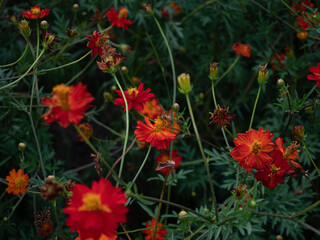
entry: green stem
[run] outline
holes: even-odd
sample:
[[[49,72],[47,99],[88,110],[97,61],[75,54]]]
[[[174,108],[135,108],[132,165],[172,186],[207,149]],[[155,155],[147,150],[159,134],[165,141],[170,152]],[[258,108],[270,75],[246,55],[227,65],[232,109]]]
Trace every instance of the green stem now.
[[[118,178],[121,179],[121,176],[124,163],[125,156],[127,145],[127,144],[129,137],[129,113],[127,100],[125,96],[124,92],[116,76],[116,74],[113,74],[114,79],[116,82],[122,94],[123,100],[124,98],[125,105],[126,123],[126,131],[125,135],[123,151],[122,152],[122,156],[120,164],[119,175],[118,173]],[[118,183],[117,184],[118,186]]]
[[[40,41],[40,36],[39,23],[37,19],[36,23],[37,27],[37,40],[36,55],[36,59],[39,55],[39,51]]]
[[[110,127],[104,124],[99,121],[94,117],[89,115],[86,115],[88,118],[100,126],[104,128],[113,134],[121,138],[123,138],[123,135],[117,132]]]
[[[195,9],[180,21],[181,25],[183,23],[191,17],[196,13],[203,9],[203,8],[212,4],[213,3],[217,2],[219,0],[212,0],[208,1],[204,3],[197,8]]]
[[[292,215],[293,218],[297,217],[311,210],[316,207],[320,204],[320,201],[317,201],[317,202],[308,207],[302,211],[296,214]]]
[[[23,199],[26,194],[25,192],[19,199],[17,203],[16,203],[12,209],[11,213],[10,214],[7,219],[9,220],[12,216],[18,206]]]
[[[112,142],[115,140],[106,140],[98,138],[92,135],[92,137],[91,135],[92,139],[97,140],[95,141],[106,142]]]
[[[132,181],[128,187],[126,191],[126,192],[130,192],[131,188],[134,184],[136,180],[140,174],[147,160],[150,153],[152,147],[151,146],[150,144],[146,155],[137,173]]]
[[[67,42],[59,52],[54,56],[46,61],[47,62],[51,61],[52,60],[56,60],[66,49],[69,45],[71,40],[72,39],[68,38]]]
[[[174,104],[176,100],[176,76],[174,63],[172,54],[171,49],[168,42],[166,37],[161,27],[161,26],[158,21],[154,14],[153,13],[153,18],[156,23],[157,26],[162,36],[168,50],[170,60],[172,69],[173,83],[173,103],[171,104]]]
[[[193,126],[196,136],[201,154],[204,162],[208,177],[208,180],[212,196],[213,202],[214,200],[215,212],[217,221],[219,221],[217,208],[217,204],[216,200],[215,193],[213,185],[211,178],[210,170],[209,169],[208,160],[205,155],[204,152],[200,138],[197,128],[196,123],[194,118],[192,109],[190,101],[189,96],[188,94],[184,95],[186,96],[187,103],[190,115]]]
[[[304,140],[302,140],[302,142],[303,146],[307,153],[312,163],[317,171],[319,176],[320,176],[320,172],[311,155],[306,145]]]
[[[27,51],[29,46],[29,39],[27,39],[27,44],[24,51],[20,57],[19,59],[18,59],[14,62],[4,65],[0,65],[0,68],[5,68],[16,64],[23,58]]]
[[[230,131],[228,130],[226,126],[223,126],[223,128],[229,135],[233,140],[234,138],[234,137]]]
[[[66,85],[70,85],[73,81],[78,80],[81,75],[86,71],[96,58],[98,55],[95,56],[95,57],[91,59],[87,65],[80,71],[67,82]]]
[[[236,59],[234,61],[227,70],[228,71],[225,71],[223,75],[215,81],[215,86],[229,73],[236,64],[240,58],[240,55],[237,55]]]
[[[54,201],[53,204],[54,211],[58,227],[59,227],[59,230],[61,234],[62,239],[66,239],[63,229],[62,225],[59,218],[56,206],[56,201]]]
[[[8,84],[1,87],[0,86],[0,90],[2,90],[12,86],[16,84],[17,83],[27,75],[36,64],[42,56],[44,54],[45,50],[46,49],[43,49],[39,56],[37,58],[25,73],[20,77],[16,80]]]
[[[252,114],[251,118],[249,127],[248,131],[249,130],[251,129],[254,117],[257,104],[260,94],[262,86],[262,84],[259,84],[259,87],[257,95],[254,106],[252,113]]]

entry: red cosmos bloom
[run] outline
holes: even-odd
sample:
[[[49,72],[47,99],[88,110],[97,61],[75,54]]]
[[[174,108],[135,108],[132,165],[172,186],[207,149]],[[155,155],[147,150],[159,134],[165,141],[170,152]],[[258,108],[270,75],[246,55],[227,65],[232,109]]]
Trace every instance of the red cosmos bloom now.
[[[240,162],[239,165],[246,170],[247,173],[251,171],[253,167],[258,170],[264,169],[265,165],[270,164],[272,159],[269,153],[273,152],[275,147],[272,141],[273,134],[268,131],[264,131],[261,127],[258,131],[252,129],[244,134],[237,134],[237,138],[234,139],[235,148],[231,150],[230,154],[235,160]]]
[[[90,107],[89,103],[93,101],[94,99],[91,94],[86,91],[87,87],[81,83],[76,84],[78,85],[73,86],[69,86],[62,84],[53,87],[53,94],[52,98],[45,97],[42,101],[42,105],[50,107],[49,111],[41,116],[41,118],[44,118],[46,124],[50,124],[54,121],[57,121],[59,125],[65,128],[69,125],[70,121],[73,124],[79,124],[84,117],[84,113],[88,107]]]
[[[146,123],[145,125],[142,121],[138,121],[137,129],[134,132],[139,142],[149,142],[152,146],[157,148],[158,149],[166,149],[170,144],[170,142],[176,139],[176,134],[172,133],[170,129],[165,126],[171,125],[169,124],[171,123],[166,120],[158,118],[154,120],[155,124],[151,124],[148,118],[146,116],[144,119]]]
[[[233,115],[229,115],[229,108],[222,107],[218,104],[216,109],[215,109],[213,113],[211,113],[210,121],[209,126],[212,126],[218,123],[218,129],[221,129],[223,126],[230,125],[229,119],[230,121],[236,117]]]
[[[45,222],[42,224],[41,225],[39,229],[40,235],[48,237],[54,230],[54,228],[53,228],[51,223],[49,222]]]
[[[117,235],[115,234],[111,236],[109,236],[109,237],[104,234],[101,234],[100,238],[98,239],[101,240],[115,240],[117,239]],[[81,240],[81,237],[79,236],[75,239],[73,240]],[[84,239],[87,240],[93,240],[93,238],[86,238],[88,239]]]
[[[102,48],[109,39],[109,36],[104,34],[105,33],[98,33],[95,31],[94,31],[92,36],[86,35],[86,37],[91,41],[87,43],[87,47],[91,49],[92,51],[92,57],[95,57],[98,52],[101,58],[103,53],[102,51]]]
[[[168,10],[169,9],[162,9],[162,10],[161,14],[162,12],[162,17],[165,18],[170,17]]]
[[[251,57],[251,51],[250,46],[246,44],[242,44],[237,42],[233,44],[232,49],[236,51],[236,54],[241,55],[248,58]]]
[[[6,190],[9,194],[12,193],[15,195],[23,194],[27,192],[26,186],[27,187],[29,184],[29,180],[28,182],[29,177],[27,174],[23,174],[23,170],[21,169],[20,169],[17,171],[14,169],[9,172],[9,176],[6,176],[6,179],[4,180],[8,181],[8,187]]]
[[[315,66],[310,67],[309,71],[313,73],[313,75],[309,75],[307,76],[308,80],[312,80],[317,81],[316,84],[319,88],[320,86],[320,63],[318,63],[316,68]]]
[[[155,160],[160,163],[165,163],[169,160],[171,160],[175,162],[175,164],[174,168],[177,169],[179,166],[182,160],[182,157],[180,156],[178,156],[178,151],[174,150],[172,152],[172,159],[170,159],[170,151],[163,153],[162,151],[160,154]],[[163,175],[167,175],[168,171],[169,173],[169,168],[165,168],[160,170],[159,170]]]
[[[130,20],[126,19],[128,14],[128,9],[124,8],[125,7],[120,7],[120,10],[118,14],[117,10],[116,12],[112,6],[111,8],[106,14],[106,15],[108,18],[108,19],[112,24],[112,26],[115,26],[125,28],[123,29],[128,30],[128,26],[132,25],[134,23]]]
[[[148,118],[153,119],[157,117],[157,116],[161,116],[164,112],[163,108],[157,103],[159,102],[158,99],[154,98],[153,99],[148,101],[144,103],[143,108],[142,110],[139,110],[140,113],[144,115],[148,116]]]
[[[144,84],[140,83],[138,89],[136,87],[128,89],[129,90],[124,91],[125,96],[128,104],[128,110],[130,110],[133,108],[136,110],[143,110],[144,108],[144,104],[149,100],[156,96],[152,93],[150,93],[151,89],[149,88],[145,90],[143,89],[143,85]],[[116,93],[121,97],[114,100],[114,104],[117,106],[125,106],[125,104],[124,99],[120,90],[116,90]],[[124,108],[124,111],[126,111],[126,108]]]
[[[87,139],[90,139],[91,135],[92,137],[93,130],[92,125],[87,123],[83,123],[79,125],[79,127],[81,131]],[[77,136],[77,137],[80,142],[85,142],[85,141],[82,136],[81,136],[79,132]]]
[[[124,193],[118,188],[114,187],[108,180],[101,178],[98,182],[94,181],[91,188],[88,187],[81,184],[76,184],[72,191],[71,203],[64,209],[64,213],[69,214],[66,224],[72,230],[70,231],[78,230],[81,239],[93,238],[94,240],[98,240],[102,233],[110,237],[114,235],[119,223],[126,223],[126,213],[128,212],[128,208],[124,206],[127,200]]]
[[[39,5],[38,7],[37,5],[30,8],[32,9],[26,12],[22,12],[21,14],[28,19],[40,19],[46,17],[49,13],[50,10],[48,9],[41,10]]]
[[[278,183],[283,184],[284,182],[285,173],[293,169],[291,169],[287,161],[283,157],[283,155],[281,151],[277,150],[272,156],[272,162],[264,167],[264,169],[262,169],[254,174],[254,176],[258,181],[262,181],[263,185],[268,188],[272,189],[276,187]]]
[[[284,53],[278,54],[280,53],[275,53],[275,55],[271,57],[271,60],[270,61],[272,69],[276,70],[280,70],[278,69],[285,67],[285,55]]]
[[[291,143],[291,144],[287,149],[283,147],[283,139],[281,138],[277,138],[275,141],[275,143],[277,147],[278,151],[279,149],[283,155],[283,158],[287,160],[292,160],[300,158],[298,156],[298,154],[299,150],[297,149],[301,146],[295,141]]]
[[[307,6],[311,8],[315,7],[313,6],[315,5],[308,0],[306,0],[302,2],[299,2],[292,7],[295,12],[302,11],[308,10],[307,9],[306,5]]]
[[[151,224],[150,225],[148,221],[146,224],[146,228],[149,228],[151,229],[147,229],[141,231],[143,232],[141,233],[146,234],[145,239],[148,240],[152,240],[153,238],[154,233],[155,229],[156,222],[156,218],[154,218],[151,220]],[[163,223],[159,222],[158,221],[156,234],[155,236],[155,240],[164,240],[164,236],[166,235],[166,229],[165,229],[160,226],[163,226]],[[149,227],[154,227],[152,228]]]

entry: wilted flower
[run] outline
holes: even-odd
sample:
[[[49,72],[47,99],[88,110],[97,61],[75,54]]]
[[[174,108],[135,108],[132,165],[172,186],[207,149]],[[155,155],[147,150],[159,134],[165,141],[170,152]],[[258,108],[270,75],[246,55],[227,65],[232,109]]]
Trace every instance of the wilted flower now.
[[[91,22],[95,22],[99,23],[100,22],[105,18],[105,14],[100,13],[100,11],[97,7],[94,12],[94,16],[89,19]]]
[[[106,45],[104,44],[109,40],[109,36],[104,34],[105,33],[99,33],[95,31],[94,31],[92,35],[93,36],[86,35],[86,37],[91,41],[87,43],[87,47],[91,49],[92,51],[92,57],[95,57],[97,53],[98,54],[99,54],[101,58],[103,56],[103,52],[102,47]]]
[[[223,126],[230,125],[229,119],[230,120],[231,120],[235,118],[235,116],[229,114],[229,108],[222,107],[218,104],[216,109],[215,109],[213,113],[211,113],[210,121],[209,126],[214,126],[212,125],[218,124],[218,127],[219,129],[223,127]]]
[[[102,51],[101,62],[97,62],[97,65],[100,70],[108,72],[114,72],[121,62],[127,58],[121,57],[121,54],[116,53],[116,49],[110,46],[111,45],[106,45],[102,47]]]
[[[63,192],[63,186],[59,184],[56,180],[54,176],[48,176],[46,179],[45,183],[41,186],[39,188],[40,192],[40,196],[45,200],[49,202],[50,202],[57,199],[59,197],[60,197]]]
[[[294,127],[292,131],[292,134],[295,135],[296,135],[297,139],[300,139],[300,137],[303,141],[305,138],[305,129],[303,125],[298,125]]]
[[[210,72],[209,77],[211,80],[215,80],[217,78],[218,70],[219,69],[218,66],[219,63],[217,62],[212,62],[214,63],[210,63]]]
[[[53,42],[59,42],[59,41],[56,36],[52,35],[52,33],[45,32],[44,35],[42,44],[44,49],[50,49],[52,45]]]
[[[76,29],[75,29],[71,27],[69,27],[66,32],[67,36],[70,38],[74,38],[78,36],[79,35]]]
[[[259,65],[258,80],[258,82],[260,85],[265,83],[268,77],[268,72],[266,68],[268,64],[267,62],[265,65]]]
[[[87,123],[83,123],[79,125],[79,128],[84,135],[87,139],[91,139],[89,138],[91,137],[93,132],[92,125]],[[84,142],[85,141],[82,136],[81,136],[79,132],[77,136],[80,142]]]

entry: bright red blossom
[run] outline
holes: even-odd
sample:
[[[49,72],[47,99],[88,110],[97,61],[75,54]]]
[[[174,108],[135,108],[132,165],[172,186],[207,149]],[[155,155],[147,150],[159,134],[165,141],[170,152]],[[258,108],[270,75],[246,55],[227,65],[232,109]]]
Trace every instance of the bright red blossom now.
[[[51,223],[50,222],[46,222],[42,224],[41,225],[39,229],[40,235],[44,236],[48,236],[46,237],[50,236],[50,235],[54,230],[54,228],[53,228]]]
[[[161,116],[164,112],[163,108],[158,104],[158,99],[154,98],[153,99],[145,102],[142,110],[139,110],[140,113],[147,116],[152,119],[156,118],[157,116]]]
[[[50,107],[49,111],[41,116],[41,118],[44,118],[46,124],[50,124],[54,121],[57,121],[59,125],[65,128],[69,125],[69,123],[75,124],[79,124],[84,117],[84,113],[90,105],[88,104],[94,100],[91,94],[86,91],[87,87],[81,83],[76,84],[78,85],[73,86],[69,86],[62,84],[58,85],[53,88],[53,94],[52,98],[45,97],[42,101],[42,105]]]
[[[22,12],[21,14],[28,19],[40,19],[46,17],[49,13],[50,10],[48,9],[41,10],[40,6],[37,6],[37,5],[30,8],[32,9],[26,12]]]
[[[246,170],[247,173],[251,171],[253,167],[258,170],[263,169],[265,165],[271,163],[272,159],[269,153],[273,152],[275,147],[272,141],[273,134],[268,131],[264,131],[261,127],[258,131],[252,129],[244,134],[237,134],[237,138],[234,139],[235,146],[230,153],[235,160],[240,162],[239,165]]]
[[[101,58],[103,53],[102,50],[102,48],[109,39],[109,36],[104,34],[105,33],[97,33],[95,30],[92,35],[93,36],[86,35],[86,37],[91,41],[87,43],[87,47],[91,49],[92,51],[92,57],[95,57],[97,53],[98,54],[99,54]]]
[[[248,58],[251,57],[251,50],[249,45],[240,43],[234,43],[232,47],[232,49],[236,51],[236,54],[241,55]]]
[[[143,85],[144,84],[140,83],[138,89],[135,87],[136,88],[131,88],[125,91],[124,92],[128,105],[128,110],[130,110],[133,108],[136,110],[143,110],[144,106],[145,103],[156,95],[152,94],[154,93],[150,93],[151,89],[149,88],[145,90],[143,89]],[[122,94],[120,90],[116,90],[116,93],[121,97],[114,100],[114,104],[118,106],[125,106],[125,103]],[[124,108],[124,111],[126,111],[126,108]]]
[[[115,26],[125,28],[123,29],[128,30],[128,26],[132,25],[134,23],[130,20],[126,19],[128,14],[128,9],[124,8],[125,7],[120,7],[120,10],[118,14],[117,10],[116,12],[112,6],[111,9],[106,13],[106,17],[107,15],[109,21],[111,22],[112,26]]]
[[[316,83],[316,84],[319,88],[320,86],[320,63],[318,63],[316,68],[315,66],[310,67],[309,71],[313,73],[313,75],[309,75],[307,76],[308,80],[318,81]]]
[[[146,123],[145,125],[142,121],[138,121],[137,129],[134,132],[139,142],[147,142],[151,144],[151,146],[155,147],[158,149],[166,149],[170,144],[170,142],[176,139],[176,134],[172,133],[170,129],[165,126],[171,125],[170,124],[167,120],[163,120],[159,118],[155,119],[155,124],[151,124],[148,118],[146,116],[144,119]]]
[[[109,236],[109,237],[104,234],[101,234],[101,235],[99,239],[100,240],[116,240],[117,238],[117,234],[115,234],[111,236]],[[82,240],[80,236],[79,236],[75,239],[73,240]],[[87,240],[93,240],[93,238],[86,238],[88,239],[84,239]]]
[[[230,125],[229,119],[230,120],[231,120],[235,118],[235,116],[229,114],[229,108],[222,107],[218,104],[216,109],[215,109],[213,113],[211,113],[210,121],[209,126],[214,126],[212,125],[218,124],[218,129],[220,129],[224,126]]]
[[[180,156],[178,156],[178,151],[174,150],[172,152],[172,159],[170,159],[170,151],[163,153],[165,152],[161,152],[159,156],[154,159],[159,163],[165,163],[169,160],[170,160],[174,161],[175,165],[174,167],[176,170],[179,166],[182,160],[182,157]],[[169,168],[165,168],[160,170],[159,170],[163,175],[167,175],[168,171],[169,173]]]
[[[154,218],[151,220],[151,224],[150,225],[148,221],[146,224],[146,228],[149,228],[151,229],[147,229],[141,231],[143,232],[141,233],[146,234],[145,239],[148,240],[152,240],[153,238],[154,233],[155,229],[156,222],[156,218]],[[164,236],[166,235],[166,229],[162,228],[163,224],[164,223],[158,222],[157,227],[157,229],[156,234],[154,239],[157,240],[164,240]],[[149,227],[154,227],[152,228]]]
[[[315,7],[313,6],[315,5],[308,0],[304,0],[303,2],[299,2],[292,7],[292,9],[296,12],[308,10],[307,9],[306,5],[307,6],[311,8]]]
[[[81,184],[76,184],[72,191],[71,203],[64,209],[64,213],[69,214],[68,218],[66,222],[67,226],[70,227],[71,231],[78,230],[81,239],[93,238],[94,240],[98,240],[101,236],[103,234],[110,237],[115,235],[115,231],[118,227],[118,223],[122,223],[126,222],[126,213],[128,212],[128,208],[124,206],[127,200],[124,193],[118,188],[114,187],[108,180],[101,178],[98,182],[94,181],[91,188],[88,187]]]
[[[287,160],[292,160],[300,158],[298,156],[298,154],[299,150],[297,149],[301,146],[296,142],[292,142],[287,148],[287,149],[283,147],[283,139],[281,138],[277,138],[275,141],[275,143],[277,147],[278,151],[279,149],[283,155],[283,158]]]
[[[23,194],[27,192],[26,186],[27,187],[29,184],[29,180],[28,182],[29,177],[27,174],[23,174],[23,170],[21,169],[20,169],[17,171],[14,169],[9,172],[9,176],[6,176],[6,179],[4,180],[8,181],[8,187],[6,190],[9,194],[12,193],[15,195]]]

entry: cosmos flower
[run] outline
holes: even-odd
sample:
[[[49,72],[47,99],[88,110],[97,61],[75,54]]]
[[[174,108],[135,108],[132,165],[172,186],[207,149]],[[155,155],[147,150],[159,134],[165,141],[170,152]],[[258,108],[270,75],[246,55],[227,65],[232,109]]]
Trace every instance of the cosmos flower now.
[[[15,195],[23,194],[27,192],[26,186],[27,187],[29,184],[29,180],[28,182],[29,177],[27,174],[23,174],[23,170],[21,169],[19,169],[16,173],[16,170],[14,169],[9,172],[9,176],[6,176],[6,179],[4,180],[8,181],[8,187],[6,190],[9,194],[12,193]]]
[[[100,240],[116,240],[117,238],[117,234],[115,234],[111,236],[109,236],[109,237],[104,234],[101,234],[101,235],[99,239]],[[79,236],[75,239],[73,240],[81,240],[81,237]],[[95,240],[92,238],[86,238],[88,239],[84,239],[87,240]]]
[[[128,110],[130,110],[133,108],[136,110],[143,110],[144,106],[145,103],[156,95],[152,94],[154,93],[150,93],[151,89],[149,88],[145,90],[143,89],[143,85],[144,84],[140,83],[138,88],[134,87],[135,88],[130,88],[124,92],[128,105]],[[120,90],[116,90],[116,93],[121,97],[114,100],[114,104],[117,106],[125,106],[125,103],[122,94]],[[126,111],[126,108],[124,108],[124,111]]]
[[[148,221],[146,224],[146,228],[149,228],[151,229],[148,229],[142,230],[142,233],[146,235],[145,238],[147,240],[152,240],[153,238],[154,233],[155,229],[156,222],[156,218],[154,218],[151,220],[151,224],[150,225]],[[157,227],[156,235],[155,236],[155,240],[164,240],[164,236],[166,235],[166,229],[162,228],[163,224],[164,223],[158,222]],[[149,227],[154,227],[152,228]]]
[[[70,231],[78,230],[81,239],[85,239],[92,238],[97,240],[104,234],[109,237],[114,236],[119,223],[126,223],[126,213],[128,212],[128,208],[124,205],[127,200],[124,193],[122,192],[121,188],[117,188],[112,185],[110,181],[101,178],[98,182],[94,181],[91,188],[88,187],[81,184],[76,184],[72,191],[71,203],[64,209],[64,213],[69,215],[66,221],[66,225],[72,230]]]
[[[151,123],[147,117],[144,118],[144,119],[146,123],[145,125],[142,121],[138,121],[137,129],[134,132],[139,142],[147,142],[151,144],[151,146],[155,147],[158,149],[166,149],[170,144],[170,142],[176,139],[176,134],[172,133],[171,133],[170,129],[166,127],[171,123],[167,121],[167,120],[159,118],[159,117],[154,120],[155,124],[151,124]]]
[[[79,125],[79,128],[84,135],[87,139],[91,139],[89,138],[91,137],[93,132],[92,125],[87,123],[83,123]],[[79,132],[77,136],[77,137],[80,142],[84,142],[85,141],[82,136],[81,136]]]
[[[178,152],[177,150],[173,150],[172,153],[172,159],[170,159],[170,151],[166,152],[161,152],[159,156],[154,159],[159,163],[165,163],[169,160],[174,161],[175,164],[174,169],[177,169],[179,166],[182,160],[182,157],[180,156],[178,156]],[[169,168],[164,168],[160,170],[159,170],[163,175],[167,175],[168,171],[169,173]]]
[[[41,225],[39,228],[40,235],[48,237],[48,235],[49,237],[51,233],[54,232],[54,229],[51,223],[50,222],[46,222],[42,224]]]
[[[102,51],[101,62],[97,62],[97,65],[100,70],[108,72],[109,71],[114,72],[112,71],[116,71],[116,69],[121,62],[126,59],[125,57],[121,57],[121,54],[115,52],[117,50],[109,45],[105,45],[102,47]]]
[[[213,113],[211,113],[210,121],[209,126],[214,126],[212,125],[218,124],[218,129],[221,129],[223,126],[230,125],[229,119],[230,120],[231,120],[235,118],[235,116],[229,114],[229,108],[222,107],[218,104],[216,109],[215,109]]]
[[[49,111],[41,116],[41,118],[44,118],[46,124],[50,124],[54,121],[57,121],[59,125],[65,128],[69,125],[69,123],[75,124],[79,124],[84,117],[84,112],[90,107],[89,103],[93,101],[94,99],[91,94],[87,92],[87,87],[81,83],[76,84],[78,85],[73,86],[69,86],[62,84],[53,87],[53,93],[52,98],[45,97],[42,101],[42,105],[50,107]]]
[[[310,8],[313,8],[314,6],[315,5],[308,0],[304,0],[304,1],[299,2],[292,7],[293,11],[297,12],[302,11],[308,10],[307,9],[306,5],[307,6]]]
[[[97,53],[98,54],[99,54],[101,58],[103,56],[103,52],[102,47],[106,45],[104,44],[109,40],[109,36],[104,34],[105,33],[99,33],[95,31],[94,31],[92,35],[93,36],[87,35],[85,36],[90,40],[87,44],[87,47],[91,49],[92,51],[92,57],[95,57]]]
[[[111,9],[106,13],[106,17],[107,15],[109,21],[111,22],[112,26],[115,26],[123,28],[126,30],[128,30],[128,26],[132,25],[134,23],[130,20],[126,19],[128,15],[128,9],[124,8],[125,7],[120,7],[120,10],[118,14],[117,10],[116,12],[112,6]]]
[[[158,99],[154,98],[151,100],[149,100],[144,103],[143,108],[142,110],[139,110],[140,113],[147,116],[147,117],[151,119],[155,119],[156,117],[161,116],[164,112],[163,108],[157,103],[159,102]]]
[[[271,164],[272,159],[269,154],[273,152],[275,147],[272,141],[273,134],[260,128],[258,131],[252,129],[244,134],[237,134],[237,137],[233,140],[235,145],[234,149],[231,150],[230,154],[235,160],[240,162],[239,165],[246,170],[247,173],[251,171],[253,167],[258,170],[264,169],[265,165]]]
[[[314,74],[311,75],[307,75],[308,80],[318,81],[316,83],[316,84],[319,88],[320,86],[320,63],[318,63],[316,68],[316,66],[311,66],[309,70],[309,71]]]
[[[26,12],[22,12],[21,14],[28,19],[40,19],[46,17],[49,13],[50,10],[48,9],[41,10],[40,6],[37,6],[37,5],[30,8],[32,9]]]
[[[241,55],[245,57],[250,58],[251,56],[251,50],[249,45],[240,43],[239,44],[238,42],[233,44],[232,49],[235,50],[237,55]]]
[[[277,138],[275,141],[275,143],[277,147],[278,151],[279,149],[283,155],[283,158],[289,160],[299,159],[298,154],[299,150],[298,149],[300,146],[296,141],[292,142],[287,148],[287,149],[283,147],[283,139],[281,138]]]

